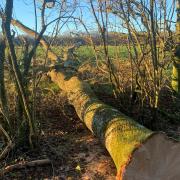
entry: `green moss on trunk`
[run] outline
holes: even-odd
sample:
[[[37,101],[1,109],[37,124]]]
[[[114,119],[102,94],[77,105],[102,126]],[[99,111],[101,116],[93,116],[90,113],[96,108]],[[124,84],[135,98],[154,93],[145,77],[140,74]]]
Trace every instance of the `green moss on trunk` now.
[[[121,113],[112,107],[105,104],[96,98],[96,97],[88,84],[79,80],[76,76],[66,80],[66,73],[51,71],[49,74],[54,82],[58,83],[59,87],[65,91],[71,104],[73,105],[79,117],[93,134],[98,137],[105,146],[114,161],[118,171],[129,162],[133,151],[145,141],[153,132],[140,125],[136,122],[122,113]]]

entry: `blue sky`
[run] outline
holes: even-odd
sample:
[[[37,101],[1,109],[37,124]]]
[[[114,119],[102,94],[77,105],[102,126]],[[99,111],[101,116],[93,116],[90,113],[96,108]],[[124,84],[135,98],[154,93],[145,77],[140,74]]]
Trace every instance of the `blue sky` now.
[[[26,2],[22,0],[15,0],[14,2],[14,6],[13,17],[16,19],[18,19],[25,24],[30,27],[34,27],[35,25],[34,11],[33,6],[33,2],[31,1]]]
[[[33,0],[14,0],[14,11],[13,16],[14,18],[19,20],[27,26],[33,29],[35,29],[35,20],[34,7]],[[57,13],[58,13],[55,8],[51,8],[53,9],[46,9],[46,11],[49,16],[50,13],[50,17],[47,20],[47,22],[49,22],[55,18],[59,17],[58,16]],[[63,29],[62,27],[62,32],[70,31],[72,29],[76,30],[77,28],[74,24],[75,23],[67,23],[67,25],[64,25]],[[84,4],[82,5],[84,6],[83,8],[86,13],[83,14],[84,19],[86,22],[90,20],[89,17],[90,15]],[[40,26],[40,17],[39,19],[40,13],[40,11],[37,7],[37,12],[39,20],[37,21],[38,23],[38,30]],[[41,5],[40,0],[36,0],[37,6],[38,8]],[[50,32],[51,32],[54,26],[52,25],[46,30]],[[77,10],[75,13],[74,11],[74,16],[76,16],[78,12]],[[72,0],[68,0],[70,4]],[[82,28],[80,28],[80,26],[77,27],[82,30]],[[69,10],[70,11],[69,14],[71,14],[71,11]]]
[[[35,29],[35,20],[33,4],[33,0],[14,0],[14,7],[13,16],[14,18],[19,20],[30,28]],[[86,6],[87,6],[87,3],[85,3],[87,0],[82,1],[78,0],[80,1],[82,6],[83,6],[82,9],[83,18],[84,20],[87,24],[88,25],[92,27],[93,23],[94,23],[94,31],[95,29],[95,24],[93,21],[93,18],[89,10]],[[77,27],[73,24],[75,23],[69,23],[63,27],[62,32],[64,32],[72,30],[83,31],[83,28],[78,25]],[[51,18],[49,20],[53,18],[52,16],[57,17],[57,13],[54,8],[46,11],[51,14]],[[118,18],[111,17],[116,24],[120,24],[120,22],[118,19]],[[4,6],[5,2],[5,0],[0,0],[0,5],[3,6]],[[41,5],[40,4],[40,0],[36,0],[37,6]],[[167,0],[167,4],[171,5],[172,0]],[[52,31],[52,25],[47,31],[47,33]],[[73,15],[77,15],[80,11],[78,11]],[[40,23],[39,19],[38,22],[38,28],[40,24]],[[17,31],[18,33],[22,33],[18,30]],[[38,12],[39,12],[38,8],[37,11]],[[175,18],[175,17],[176,16],[172,17]],[[73,0],[68,0],[71,1]]]

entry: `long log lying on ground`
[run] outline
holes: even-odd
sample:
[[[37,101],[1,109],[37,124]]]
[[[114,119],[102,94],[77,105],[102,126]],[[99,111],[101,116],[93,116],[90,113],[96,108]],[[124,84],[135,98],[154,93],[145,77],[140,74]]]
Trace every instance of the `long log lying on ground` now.
[[[169,139],[162,133],[155,133],[140,125],[139,124],[120,112],[97,99],[90,87],[87,83],[83,82],[76,77],[67,78],[69,72],[62,70],[59,72],[52,70],[49,74],[53,82],[59,85],[60,89],[66,92],[70,102],[74,107],[79,117],[86,125],[90,131],[98,137],[105,146],[112,158],[118,171],[118,179],[129,180],[156,180],[175,180],[180,179],[180,158],[179,154],[180,150],[180,143]]]
[[[48,73],[52,80],[54,82],[59,85],[60,89],[66,92],[70,102],[74,107],[80,119],[84,122],[91,132],[97,136],[105,146],[112,158],[116,166],[118,173],[117,178],[120,180],[176,180],[180,179],[180,158],[179,154],[180,150],[180,143],[166,137],[166,135],[162,133],[156,133],[147,129],[112,107],[105,104],[96,97],[88,84],[80,80],[77,76],[73,75],[73,72],[64,68],[60,68],[57,70],[53,70]]]

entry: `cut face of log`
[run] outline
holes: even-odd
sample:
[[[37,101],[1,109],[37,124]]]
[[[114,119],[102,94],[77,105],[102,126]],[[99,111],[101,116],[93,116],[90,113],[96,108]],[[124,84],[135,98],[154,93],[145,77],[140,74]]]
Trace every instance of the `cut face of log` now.
[[[122,175],[122,179],[125,180],[180,180],[180,143],[177,142],[172,139],[169,139],[166,135],[162,133],[158,133],[153,135],[133,153],[132,158],[130,162],[125,169]]]
[[[180,180],[180,143],[179,143],[167,138],[163,133],[155,133],[134,121],[130,118],[112,107],[105,104],[99,100],[96,97],[88,84],[80,80],[75,76],[67,79],[67,72],[63,71],[60,72],[52,71],[49,74],[54,82],[58,84],[61,89],[65,91],[70,102],[74,107],[79,117],[85,124],[89,130],[99,138],[106,148],[111,156],[116,166],[118,172],[117,179],[121,180]]]

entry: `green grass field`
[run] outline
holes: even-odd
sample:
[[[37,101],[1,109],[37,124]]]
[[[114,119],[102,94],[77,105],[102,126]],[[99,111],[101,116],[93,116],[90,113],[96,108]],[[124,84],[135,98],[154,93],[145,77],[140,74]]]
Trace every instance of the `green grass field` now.
[[[128,59],[128,51],[126,46],[124,45],[120,46],[110,46],[108,47],[109,55],[111,59],[121,60],[125,60]],[[76,49],[76,52],[75,52],[79,61],[83,62],[89,60],[95,60],[95,53],[92,46],[81,46],[80,48]],[[68,47],[54,46],[53,45],[52,49],[58,56],[63,57],[63,51]],[[104,59],[104,55],[103,48],[102,46],[96,46],[97,50],[96,54],[99,60],[103,60]],[[37,50],[37,54],[35,55],[39,58],[43,58],[44,60],[45,53],[44,51],[40,46]]]
[[[122,45],[123,46],[109,46],[108,49],[109,54],[110,58],[115,59],[119,59],[123,60],[128,59],[128,52],[127,47]],[[92,47],[90,46],[82,46],[78,49],[77,50],[77,54],[80,60],[84,61],[85,60],[95,60],[95,53]],[[98,46],[97,49],[97,55],[98,59],[103,59],[104,57],[103,58],[104,51],[103,53],[103,48],[102,46]]]

